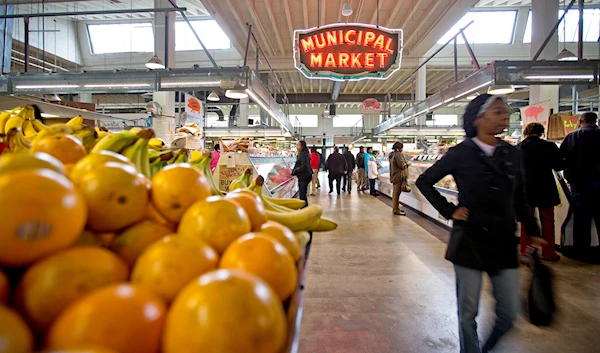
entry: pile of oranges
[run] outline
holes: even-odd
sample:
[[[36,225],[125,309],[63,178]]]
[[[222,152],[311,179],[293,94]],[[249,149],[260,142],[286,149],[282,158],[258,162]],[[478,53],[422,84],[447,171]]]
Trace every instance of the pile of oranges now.
[[[43,151],[0,155],[0,244],[0,353],[60,352],[65,353],[143,353],[236,352],[278,353],[283,351],[289,334],[285,309],[298,286],[297,265],[309,236],[305,233],[294,233],[284,226],[268,220],[260,198],[250,190],[240,190],[224,196],[214,196],[203,172],[188,164],[174,164],[163,169],[150,180],[138,172],[124,156],[108,151],[90,154],[72,152],[63,141],[57,141],[58,147],[48,146]]]

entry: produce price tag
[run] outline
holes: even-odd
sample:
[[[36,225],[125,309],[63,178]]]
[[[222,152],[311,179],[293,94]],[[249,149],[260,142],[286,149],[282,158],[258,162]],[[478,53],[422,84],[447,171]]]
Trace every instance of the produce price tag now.
[[[220,166],[219,171],[219,189],[223,191],[228,192],[229,190],[229,186],[233,180],[238,178],[249,168],[254,168],[250,165],[239,165],[232,168],[225,168],[224,166]]]

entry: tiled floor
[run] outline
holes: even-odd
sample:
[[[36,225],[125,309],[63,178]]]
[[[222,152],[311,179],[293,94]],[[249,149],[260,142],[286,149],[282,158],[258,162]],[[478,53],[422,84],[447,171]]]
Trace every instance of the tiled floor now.
[[[309,202],[322,204],[325,215],[339,222],[339,228],[332,232],[315,234],[308,264],[300,347],[301,353],[342,353],[459,352],[453,268],[443,257],[447,232],[431,225],[412,212],[408,217],[393,216],[390,207],[384,201],[364,193],[328,194],[326,183],[321,183],[325,186]],[[600,265],[588,265],[565,259],[549,265],[554,269],[559,311],[554,325],[549,328],[538,328],[521,319],[514,330],[502,341],[494,352],[592,353],[600,351]],[[493,322],[493,301],[487,281],[480,309],[480,335],[486,337]],[[523,269],[522,283],[525,290],[529,270]]]

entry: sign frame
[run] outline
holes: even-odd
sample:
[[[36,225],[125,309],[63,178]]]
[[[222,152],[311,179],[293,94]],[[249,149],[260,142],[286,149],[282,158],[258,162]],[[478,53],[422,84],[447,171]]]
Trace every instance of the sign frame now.
[[[336,81],[359,81],[367,79],[383,80],[387,79],[402,67],[402,56],[404,44],[403,29],[390,29],[385,27],[368,24],[358,23],[335,23],[331,24],[307,29],[294,30],[293,38],[294,64],[295,68],[299,71],[306,77],[310,79],[326,79]],[[300,34],[309,34],[318,31],[334,28],[340,29],[345,27],[350,28],[358,28],[367,30],[371,29],[377,31],[386,32],[391,35],[398,35],[398,43],[397,52],[395,57],[395,61],[387,71],[383,72],[369,71],[365,69],[364,72],[356,74],[348,74],[332,71],[320,71],[316,72],[310,71],[308,67],[302,63],[301,59],[300,38]]]

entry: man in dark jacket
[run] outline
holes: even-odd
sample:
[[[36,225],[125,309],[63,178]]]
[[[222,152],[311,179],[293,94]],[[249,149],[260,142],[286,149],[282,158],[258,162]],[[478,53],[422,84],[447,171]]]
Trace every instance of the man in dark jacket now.
[[[337,194],[339,195],[341,192],[341,180],[343,175],[347,173],[348,168],[347,166],[346,159],[339,152],[339,148],[335,145],[334,151],[327,159],[325,165],[325,169],[329,174],[329,181],[330,195],[333,191],[333,182],[335,179],[336,183]]]
[[[533,215],[535,208],[538,208],[540,221],[542,228],[542,235],[546,242],[542,249],[542,255],[544,259],[551,261],[559,260],[560,256],[555,251],[555,238],[554,207],[560,204],[560,198],[554,177],[553,170],[559,171],[563,169],[564,161],[556,144],[542,139],[545,129],[541,123],[529,123],[523,132],[526,137],[519,145],[522,151],[525,176],[525,183],[527,194],[527,199]],[[523,226],[521,232],[521,254],[527,254],[527,248],[530,244],[530,240]]]
[[[571,187],[571,205],[574,219],[573,234],[574,246],[584,252],[589,249],[591,242],[591,220],[594,219],[596,226],[600,227],[600,130],[597,125],[598,115],[593,112],[586,112],[580,116],[580,128],[566,136],[560,147],[561,152],[565,160],[565,176]]]
[[[361,146],[359,148],[359,152],[356,157],[357,173],[357,189],[358,191],[362,191],[366,189],[366,181],[367,177],[366,173],[364,155],[364,148],[365,147]]]
[[[298,184],[299,190],[298,194],[300,199],[305,201],[306,205],[308,205],[307,193],[308,185],[312,179],[312,169],[310,165],[310,158],[308,148],[305,141],[301,140],[303,141],[298,141],[296,145],[298,154],[297,159],[295,165],[291,174],[298,178]]]
[[[347,167],[347,173],[344,174],[343,177],[342,191],[346,191],[346,188],[349,194],[351,193],[352,177],[352,173],[356,166],[356,163],[355,158],[351,153],[349,148],[346,148],[346,150],[343,155],[346,161]]]

